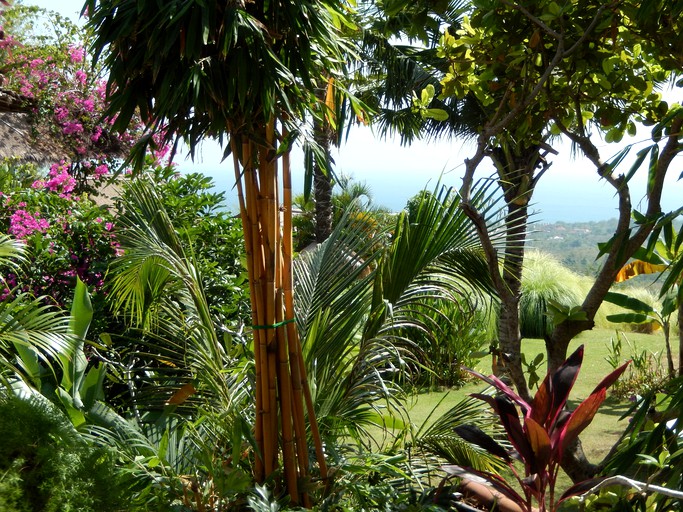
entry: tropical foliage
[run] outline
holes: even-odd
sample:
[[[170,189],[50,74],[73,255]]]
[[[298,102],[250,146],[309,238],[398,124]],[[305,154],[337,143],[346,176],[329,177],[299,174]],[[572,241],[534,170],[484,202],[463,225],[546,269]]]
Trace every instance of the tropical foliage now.
[[[655,323],[662,327],[665,335],[669,373],[673,378],[675,371],[680,375],[683,371],[683,360],[680,354],[683,347],[683,333],[680,329],[683,318],[681,283],[683,276],[683,267],[681,263],[683,236],[683,226],[677,233],[674,221],[681,211],[677,211],[669,215],[663,216],[656,225],[647,245],[634,253],[634,260],[624,265],[615,278],[615,282],[622,282],[642,274],[660,274],[666,272],[661,288],[662,307],[660,311],[637,299],[623,294],[610,294],[607,299],[632,311],[624,317],[612,317],[613,321],[621,321],[625,318],[635,323]],[[671,320],[672,313],[676,313],[679,329],[679,360],[675,370],[670,342]]]
[[[522,492],[517,490],[499,475],[478,471],[472,473],[484,478],[491,486],[520,506],[522,510],[530,512],[536,508],[541,511],[556,510],[560,502],[592,486],[598,482],[583,482],[576,488],[570,489],[558,499],[555,493],[555,485],[561,461],[567,446],[576,441],[580,433],[589,425],[606,396],[606,391],[626,369],[627,363],[613,371],[600,382],[589,396],[570,413],[564,408],[583,361],[584,347],[580,346],[555,373],[548,373],[531,402],[525,401],[506,384],[495,376],[488,377],[474,373],[500,393],[495,396],[480,394],[474,396],[491,405],[503,426],[514,453],[524,465],[523,473],[518,473],[510,453],[502,446],[475,425],[464,425],[456,427],[458,434],[503,460],[508,464]],[[520,419],[517,406],[524,416]]]
[[[22,510],[273,510],[306,507],[327,510],[459,510],[471,473],[483,478],[522,510],[597,507],[613,496],[601,487],[612,482],[647,488],[636,496],[618,492],[611,505],[673,511],[680,496],[679,382],[651,384],[661,395],[649,394],[633,409],[634,419],[608,469],[608,479],[591,479],[559,496],[558,477],[562,464],[573,478],[591,473],[579,465],[578,439],[624,368],[614,345],[615,369],[572,411],[569,396],[583,359],[583,347],[562,363],[569,338],[593,325],[605,296],[653,319],[656,310],[607,291],[630,255],[652,264],[655,248],[670,264],[665,289],[678,285],[681,236],[658,207],[665,176],[680,151],[681,110],[664,103],[655,89],[676,73],[679,3],[557,5],[552,2],[360,2],[358,10],[338,1],[266,2],[88,0],[86,33],[56,17],[55,37],[33,29],[38,10],[20,7],[7,12],[0,35],[1,110],[25,116],[45,169],[10,159],[0,166],[3,213],[0,218],[0,417],[0,507]],[[348,183],[335,198],[334,228],[323,243],[294,255],[290,150],[297,141],[305,145],[306,165],[326,163],[326,145],[353,111],[366,123],[376,110],[381,130],[399,129],[405,141],[446,132],[471,137],[475,144],[460,191],[445,186],[418,193],[398,215],[377,211],[361,200],[368,190]],[[554,153],[549,144],[561,134],[574,142],[619,195],[619,217],[615,237],[600,249],[606,255],[587,292],[542,256],[525,252],[529,202]],[[205,137],[218,139],[233,162],[240,204],[239,219],[222,209],[223,196],[201,175],[176,176],[174,167],[159,164],[170,143],[184,138],[193,152]],[[429,387],[456,384],[486,346],[510,368],[517,391],[501,379],[475,374],[491,387],[416,426],[406,399]],[[628,149],[608,163],[601,160],[591,129],[615,142],[642,122],[653,125],[652,140],[622,177],[615,174]],[[545,336],[551,373],[540,377],[543,356],[522,360],[520,325],[525,335]],[[646,212],[631,209],[630,179],[649,158]],[[475,181],[475,172],[486,157],[495,165],[495,178]],[[660,34],[647,35],[655,6],[667,20]],[[135,164],[135,176],[112,177],[122,158]],[[91,199],[105,183],[115,188],[105,207]],[[624,465],[638,457],[645,463],[632,475]],[[642,371],[648,362],[635,353],[632,365]],[[108,83],[98,80],[100,65],[107,67]]]

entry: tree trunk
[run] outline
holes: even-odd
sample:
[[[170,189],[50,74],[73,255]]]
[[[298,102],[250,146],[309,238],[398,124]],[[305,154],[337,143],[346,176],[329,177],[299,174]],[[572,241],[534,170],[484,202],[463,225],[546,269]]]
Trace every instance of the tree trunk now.
[[[334,134],[327,120],[328,112],[323,112],[320,119],[314,119],[314,140],[319,146],[324,157],[324,162],[314,157],[313,166],[313,177],[315,209],[315,237],[317,243],[322,243],[329,237],[332,231],[333,212],[332,195],[331,163],[330,150]],[[326,83],[325,87],[321,87],[316,90],[316,98],[323,109],[331,109],[329,98],[331,94],[332,83]]]
[[[675,378],[676,372],[673,359],[670,336],[671,332],[671,324],[668,318],[663,324],[663,328],[665,339],[665,345],[667,356],[667,362],[668,374],[669,378]],[[679,317],[681,315],[679,307]],[[680,340],[679,342],[679,349],[680,347]],[[680,317],[679,320],[680,323]]]
[[[580,482],[588,479],[594,477],[600,467],[589,462],[582,448],[581,440],[578,438],[568,446],[567,446],[562,456],[562,468],[573,482]]]
[[[524,235],[526,231],[528,216],[528,209],[526,205],[519,205],[509,202],[506,222],[509,227],[506,238],[506,249],[503,264],[503,283],[508,293],[500,293],[501,302],[498,324],[498,332],[500,356],[503,360],[503,366],[513,383],[522,399],[529,400],[530,396],[523,370],[521,360],[521,337],[519,321],[519,303],[521,292],[521,281],[523,269],[524,251]]]
[[[325,172],[316,162],[314,165],[314,188],[315,210],[315,237],[317,243],[322,243],[329,237],[332,231],[333,217],[332,192],[332,181],[329,172]],[[324,149],[325,153],[329,153],[329,143]]]

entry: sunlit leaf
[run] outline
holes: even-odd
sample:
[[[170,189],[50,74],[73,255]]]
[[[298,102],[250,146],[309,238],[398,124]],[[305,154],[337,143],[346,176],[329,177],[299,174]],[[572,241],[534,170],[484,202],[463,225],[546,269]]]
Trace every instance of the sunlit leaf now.
[[[636,260],[623,266],[616,276],[614,281],[617,283],[625,281],[639,275],[657,273],[662,272],[667,269],[667,265],[661,264],[653,264],[640,260]]]

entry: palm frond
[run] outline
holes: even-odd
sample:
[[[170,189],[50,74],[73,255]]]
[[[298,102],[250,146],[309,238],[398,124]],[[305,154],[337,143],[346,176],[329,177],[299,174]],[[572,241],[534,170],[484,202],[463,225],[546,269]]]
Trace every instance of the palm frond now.
[[[496,429],[496,422],[488,409],[480,401],[470,397],[466,397],[458,402],[450,409],[432,423],[427,423],[432,419],[428,417],[415,434],[415,443],[429,453],[437,456],[451,464],[473,468],[480,471],[499,472],[505,467],[500,460],[480,448],[466,441],[456,434],[455,430],[456,426],[472,424],[483,426],[486,431],[492,435],[501,434]],[[445,395],[443,401],[449,396]]]
[[[230,355],[233,348],[228,340],[219,340],[204,292],[201,274],[191,255],[187,253],[150,181],[143,177],[131,184],[124,198],[124,213],[121,220],[124,229],[120,237],[125,253],[112,267],[113,277],[111,291],[114,307],[128,315],[136,329],[129,333],[137,337],[132,349],[122,356],[126,359],[127,379],[135,381],[135,406],[161,413],[169,403],[177,406],[177,412],[201,405],[230,408],[245,393],[242,383],[247,377],[243,367],[234,366],[240,355]],[[187,397],[178,398],[191,389]]]
[[[0,234],[0,266],[7,266],[17,268],[26,259],[25,250],[25,245],[19,240],[4,234]],[[4,277],[0,274],[0,282],[4,283]]]
[[[41,298],[32,298],[25,294],[18,294],[13,299],[0,302],[0,371],[5,384],[10,380],[17,378],[33,384],[40,376],[41,368],[37,363],[38,359],[51,368],[58,355],[70,349],[76,343],[76,339],[69,334],[69,317],[45,303]]]
[[[437,300],[470,300],[471,294],[483,294],[488,291],[487,268],[473,227],[460,208],[456,196],[444,188],[440,193],[426,197],[413,218],[401,214],[396,224],[391,245],[380,252],[373,250],[374,242],[354,223],[357,218],[351,211],[326,242],[313,251],[300,256],[295,263],[297,316],[304,341],[303,345],[320,424],[329,434],[347,432],[359,440],[386,415],[402,414],[403,383],[424,364],[419,340],[435,339],[448,319],[434,310]],[[370,253],[363,261],[358,255]]]

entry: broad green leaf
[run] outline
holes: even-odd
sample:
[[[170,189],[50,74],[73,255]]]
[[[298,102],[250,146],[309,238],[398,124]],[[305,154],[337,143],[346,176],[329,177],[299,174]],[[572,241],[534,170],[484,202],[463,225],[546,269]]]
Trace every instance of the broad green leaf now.
[[[433,108],[429,108],[423,111],[425,117],[434,119],[438,121],[444,121],[448,120],[449,116],[445,110]]]
[[[106,374],[106,368],[104,364],[100,363],[98,366],[94,366],[89,370],[80,390],[82,400],[85,409],[89,411],[96,401],[104,401],[105,397],[103,385]]]
[[[649,313],[655,310],[648,304],[635,298],[629,296],[625,294],[614,292],[608,292],[605,296],[604,300],[608,302],[633,311]]]
[[[82,339],[85,339],[93,316],[93,310],[88,291],[86,286],[78,277],[77,281],[71,311],[70,329],[72,334]]]
[[[621,314],[606,315],[606,319],[611,322],[618,323],[641,324],[651,322],[655,320],[655,319],[645,314],[641,313],[623,313]]]
[[[170,430],[166,429],[159,443],[158,452],[158,456],[161,460],[165,459],[168,451],[169,441],[169,431]]]
[[[62,404],[74,427],[78,428],[86,423],[85,415],[82,410],[82,403],[78,404],[74,402],[73,397],[64,389],[60,387],[56,391],[58,398]]]

